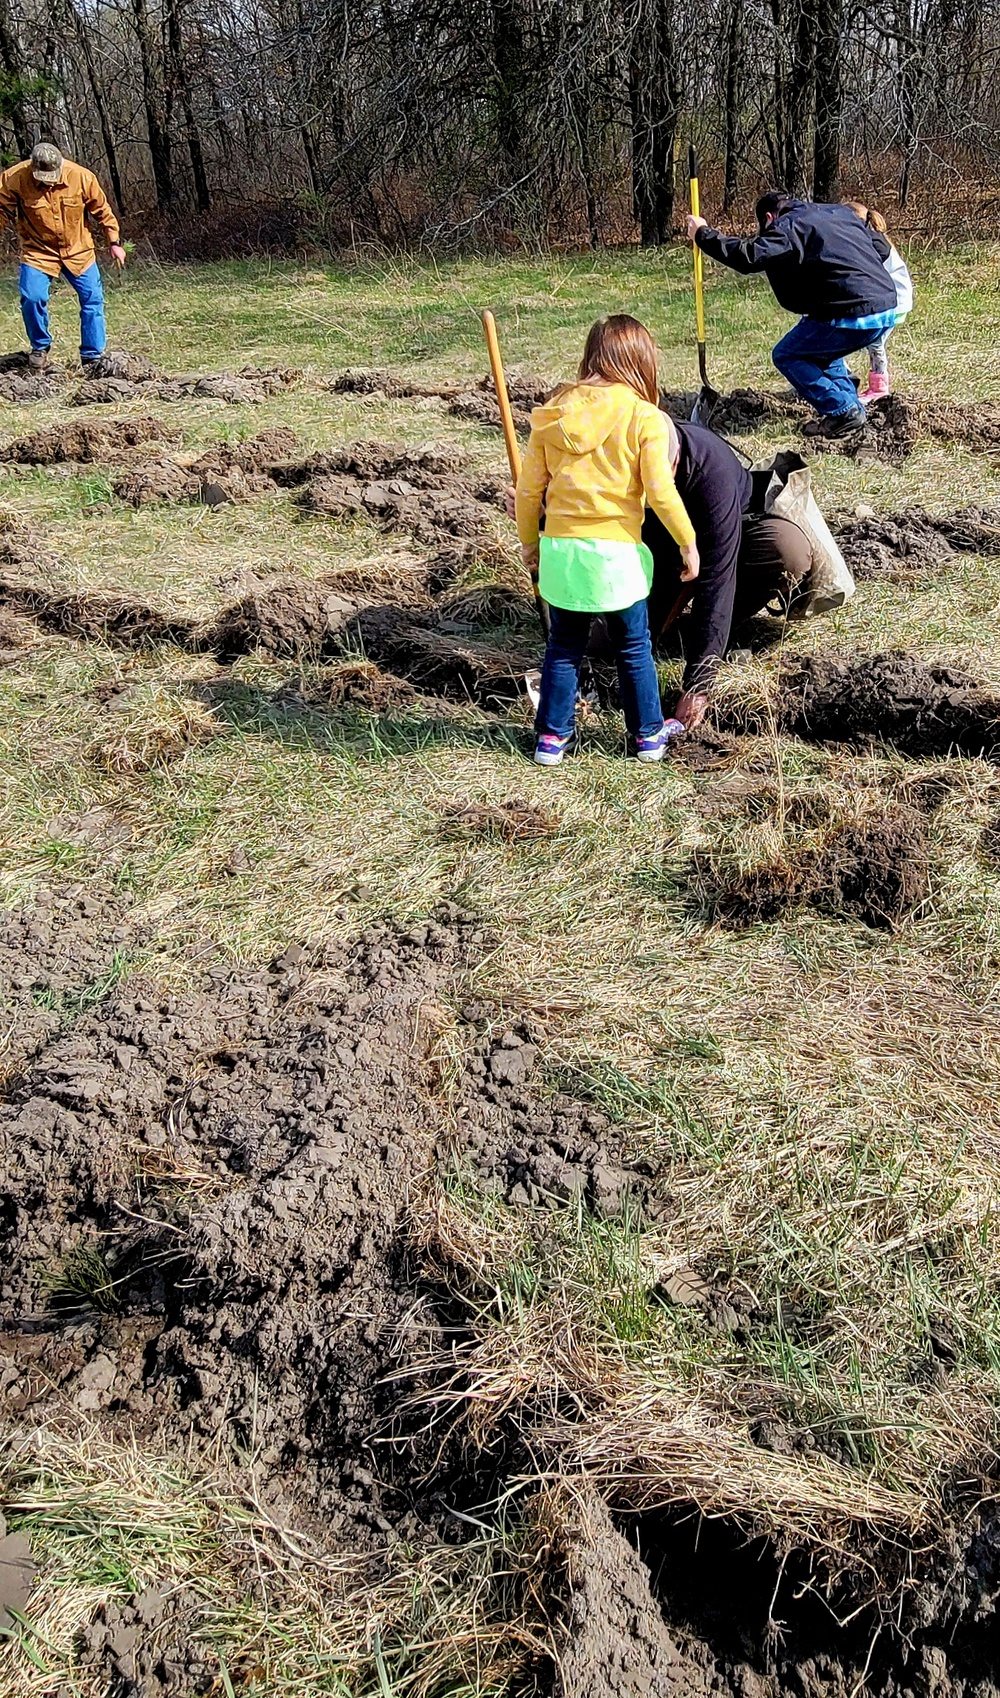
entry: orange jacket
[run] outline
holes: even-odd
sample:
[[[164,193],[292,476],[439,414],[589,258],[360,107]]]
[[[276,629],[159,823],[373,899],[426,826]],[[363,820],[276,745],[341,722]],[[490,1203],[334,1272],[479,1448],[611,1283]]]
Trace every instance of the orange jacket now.
[[[120,233],[117,219],[94,173],[69,160],[64,160],[60,183],[46,186],[35,181],[29,159],[11,167],[0,174],[0,213],[16,221],[22,261],[56,278],[63,267],[79,276],[94,263],[96,256],[93,236],[84,218],[88,213],[104,230],[109,246],[119,242]]]

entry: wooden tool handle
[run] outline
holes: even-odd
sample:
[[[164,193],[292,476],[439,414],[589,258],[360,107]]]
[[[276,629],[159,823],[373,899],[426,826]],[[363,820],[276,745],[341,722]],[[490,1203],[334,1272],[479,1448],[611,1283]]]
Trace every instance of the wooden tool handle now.
[[[493,380],[501,416],[501,420],[510,472],[515,485],[518,480],[521,467],[521,459],[506,382],[494,315],[487,309],[481,314],[490,361]]]

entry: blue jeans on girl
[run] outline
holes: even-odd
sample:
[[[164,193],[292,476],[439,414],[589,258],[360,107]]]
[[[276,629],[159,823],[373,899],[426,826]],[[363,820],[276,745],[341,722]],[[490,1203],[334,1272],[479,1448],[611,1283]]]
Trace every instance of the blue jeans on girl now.
[[[96,261],[79,276],[62,267],[62,274],[74,289],[80,301],[81,321],[81,361],[85,363],[98,359],[106,347],[103,287],[99,268]],[[21,264],[19,279],[22,317],[31,347],[36,352],[48,350],[51,345],[48,309],[50,287],[53,280],[48,274],[33,265]]]
[[[653,659],[645,599],[621,610],[604,614],[616,662],[626,727],[633,738],[652,736],[662,727],[663,717],[657,676]],[[539,704],[535,726],[536,732],[566,737],[573,733],[580,672],[595,614],[550,607],[550,631],[542,672]]]

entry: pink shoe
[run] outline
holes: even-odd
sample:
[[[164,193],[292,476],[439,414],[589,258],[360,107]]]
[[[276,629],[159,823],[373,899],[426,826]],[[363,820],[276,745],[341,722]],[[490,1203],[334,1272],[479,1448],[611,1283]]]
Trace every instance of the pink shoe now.
[[[867,387],[859,393],[858,400],[863,407],[878,399],[886,397],[890,392],[890,385],[888,373],[870,372]]]

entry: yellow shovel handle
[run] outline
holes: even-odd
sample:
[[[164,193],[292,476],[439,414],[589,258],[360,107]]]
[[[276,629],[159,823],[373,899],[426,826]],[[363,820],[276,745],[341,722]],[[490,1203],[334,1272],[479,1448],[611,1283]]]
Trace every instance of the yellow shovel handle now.
[[[699,344],[704,344],[706,337],[705,326],[703,254],[697,243],[693,243],[693,258],[697,338]],[[689,190],[691,215],[700,217],[700,196],[696,154],[692,146],[689,157]]]

